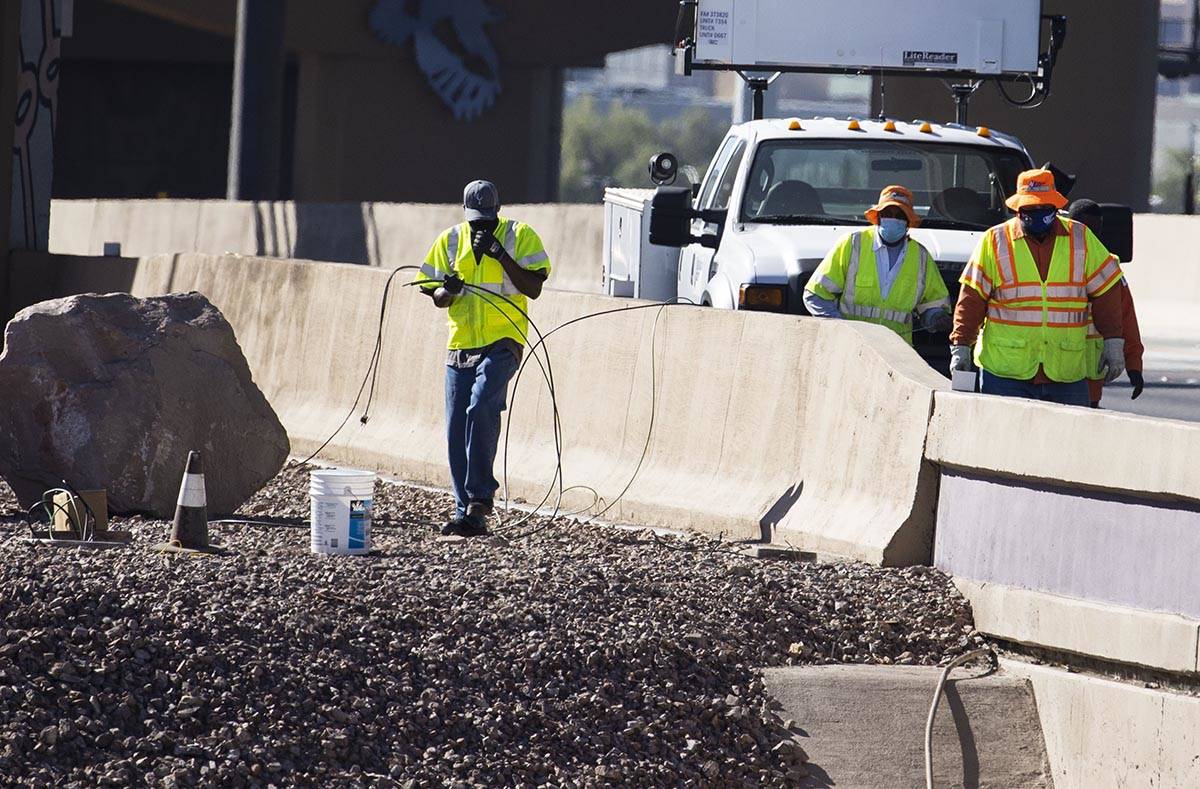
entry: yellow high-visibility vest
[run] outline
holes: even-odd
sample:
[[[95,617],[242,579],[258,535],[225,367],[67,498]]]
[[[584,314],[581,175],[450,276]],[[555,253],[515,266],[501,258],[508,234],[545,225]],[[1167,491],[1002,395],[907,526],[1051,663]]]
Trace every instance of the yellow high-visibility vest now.
[[[907,240],[902,266],[887,297],[883,297],[876,266],[875,243],[877,228],[872,227],[846,235],[824,258],[806,285],[807,290],[826,300],[838,302],[841,315],[847,319],[874,323],[888,327],[912,344],[912,315],[937,308],[949,309],[948,290],[931,256],[923,246],[911,238]]]
[[[507,338],[526,344],[529,322],[523,312],[528,312],[528,299],[513,285],[497,258],[484,255],[477,261],[471,245],[471,227],[465,222],[445,230],[433,244],[420,270],[420,280],[439,280],[452,272],[468,284],[487,290],[485,294],[466,286],[446,312],[449,330],[448,349],[453,350],[481,348]],[[524,269],[544,272],[548,278],[551,268],[549,257],[540,238],[528,225],[501,217],[494,234],[512,258]],[[427,290],[437,289],[437,283],[425,283],[420,286]]]
[[[1123,276],[1118,262],[1084,224],[1059,217],[1068,234],[1056,236],[1050,267],[1044,283],[1027,242],[1015,236],[1020,224],[1016,218],[986,231],[959,281],[975,290],[988,301],[987,315],[975,349],[976,363],[983,369],[998,376],[1020,380],[1034,379],[1040,365],[1051,380],[1069,384],[1094,375],[1098,360],[1088,337],[1090,318],[1089,302],[1111,289]]]

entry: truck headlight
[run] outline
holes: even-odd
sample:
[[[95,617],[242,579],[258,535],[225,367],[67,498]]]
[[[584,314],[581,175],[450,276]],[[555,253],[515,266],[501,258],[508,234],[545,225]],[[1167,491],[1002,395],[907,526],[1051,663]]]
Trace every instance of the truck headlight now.
[[[739,297],[739,309],[765,311],[785,311],[787,303],[786,286],[780,285],[767,285],[745,284],[741,286]]]

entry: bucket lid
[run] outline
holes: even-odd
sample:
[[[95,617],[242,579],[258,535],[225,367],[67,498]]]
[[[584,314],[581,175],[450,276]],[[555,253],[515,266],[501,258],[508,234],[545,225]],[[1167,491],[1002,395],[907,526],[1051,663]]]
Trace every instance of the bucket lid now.
[[[352,480],[364,479],[373,481],[377,479],[376,472],[339,468],[330,469],[314,469],[311,473],[311,480],[332,483],[342,483]]]

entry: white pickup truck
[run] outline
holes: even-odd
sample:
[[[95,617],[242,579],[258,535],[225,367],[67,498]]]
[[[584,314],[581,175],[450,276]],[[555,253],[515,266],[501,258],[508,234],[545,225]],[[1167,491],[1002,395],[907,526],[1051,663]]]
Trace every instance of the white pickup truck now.
[[[649,189],[610,189],[606,195],[605,281],[608,293],[664,300],[674,296],[708,307],[804,314],[804,285],[839,237],[867,224],[863,212],[878,199],[882,188],[896,183],[911,188],[923,223],[911,234],[933,254],[953,302],[959,290],[958,278],[984,230],[1011,217],[1003,201],[1016,189],[1016,176],[1035,165],[1020,139],[986,128],[913,121],[822,119],[757,120],[731,127],[699,186]],[[1133,218],[1127,206],[1103,205],[1105,216],[1100,238],[1124,261],[1133,253]],[[948,335],[918,331],[913,339],[925,360],[944,371],[948,358]],[[660,183],[674,172],[673,156],[661,155],[652,159],[652,177]]]
[[[862,214],[888,185],[900,184],[912,189],[923,224],[912,235],[930,250],[954,298],[960,273],[984,230],[1009,218],[1004,199],[1013,193],[1019,173],[1035,165],[1020,139],[987,128],[914,122],[822,119],[762,119],[731,127],[698,188],[661,186],[649,201],[648,243],[679,249],[673,295],[715,308],[763,310],[806,315],[802,294],[809,277],[839,237],[867,224]],[[917,344],[927,359],[940,361],[947,337],[917,333]],[[1116,210],[1112,231],[1131,234]]]
[[[883,187],[897,183],[912,189],[923,224],[912,235],[930,250],[947,280],[956,280],[983,231],[1009,217],[1003,199],[1014,191],[1018,174],[1034,165],[1027,151],[1018,139],[989,130],[916,123],[865,121],[760,120],[734,126],[719,147],[692,207],[707,216],[691,218],[684,235],[667,190],[661,190],[651,207],[651,242],[681,247],[676,295],[713,307],[803,313],[802,292],[809,275],[841,236],[867,224],[862,212],[875,203]]]

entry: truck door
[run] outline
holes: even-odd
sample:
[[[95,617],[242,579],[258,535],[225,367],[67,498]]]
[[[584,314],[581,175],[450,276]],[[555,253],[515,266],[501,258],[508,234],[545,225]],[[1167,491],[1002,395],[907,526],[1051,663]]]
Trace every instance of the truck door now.
[[[701,195],[698,207],[702,209],[729,210],[731,196],[739,176],[740,168],[747,146],[746,141],[731,139],[727,145],[729,153],[713,172]],[[688,273],[687,293],[693,301],[700,304],[713,272],[713,261],[717,251],[699,244],[692,244],[687,248],[691,253],[690,269]],[[713,223],[707,223],[697,218],[693,222],[692,231],[694,235],[716,235],[724,229]]]
[[[688,299],[698,305],[708,277],[704,275],[702,282],[698,266],[698,256],[702,259],[706,275],[712,252],[697,244],[692,244],[685,247],[680,254],[677,281],[677,292],[679,297]],[[728,137],[719,150],[710,168],[694,207],[701,208],[711,203],[715,192],[735,147],[739,141],[734,137]],[[705,223],[697,218],[692,223],[691,231],[694,236],[705,232]]]

